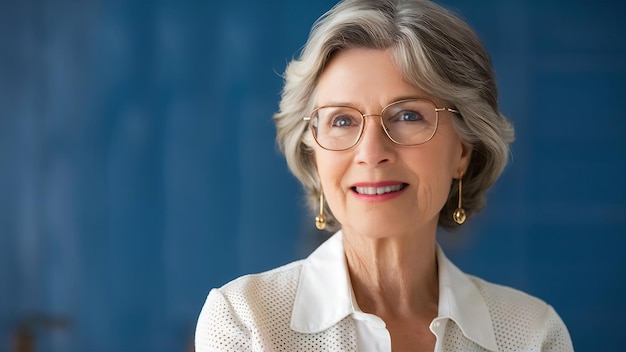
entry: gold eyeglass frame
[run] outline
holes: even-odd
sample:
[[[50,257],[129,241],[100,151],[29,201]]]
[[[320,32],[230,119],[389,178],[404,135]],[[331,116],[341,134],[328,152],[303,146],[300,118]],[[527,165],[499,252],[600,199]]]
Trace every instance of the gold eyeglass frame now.
[[[311,134],[318,145],[323,149],[331,151],[343,151],[351,149],[357,145],[362,137],[366,122],[365,117],[376,116],[380,117],[380,122],[385,134],[394,144],[402,146],[412,146],[424,144],[431,140],[437,132],[439,119],[439,112],[446,111],[460,115],[458,110],[446,107],[437,107],[435,103],[427,99],[419,98],[410,98],[396,101],[390,103],[383,108],[380,114],[364,114],[359,110],[353,106],[347,105],[328,105],[317,107],[307,116],[303,117],[303,121],[307,121]],[[434,108],[436,115],[435,127],[428,139],[420,143],[405,144],[398,142],[391,137],[388,130],[383,121],[383,116],[386,110],[392,106],[411,101],[424,101],[430,103]],[[363,117],[358,136],[353,144],[349,147],[341,149],[332,149],[322,146],[318,140],[316,134],[313,129],[312,120],[311,116],[315,115],[318,110],[329,107],[340,108],[349,108],[358,112]]]

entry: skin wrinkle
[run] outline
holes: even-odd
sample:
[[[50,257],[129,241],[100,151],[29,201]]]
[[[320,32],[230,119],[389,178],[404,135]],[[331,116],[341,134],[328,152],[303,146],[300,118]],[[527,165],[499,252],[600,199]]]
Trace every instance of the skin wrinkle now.
[[[346,239],[346,256],[349,263],[349,268],[352,284],[360,306],[365,311],[375,311],[377,315],[386,316],[394,315],[401,316],[407,315],[408,311],[404,310],[398,303],[409,300],[435,303],[426,306],[418,305],[410,307],[412,312],[419,314],[424,313],[437,315],[438,288],[438,283],[436,261],[434,257],[427,260],[430,265],[422,267],[400,267],[401,263],[413,263],[405,256],[414,256],[414,253],[403,248],[399,248],[391,243],[380,243],[371,248],[367,248],[370,253],[362,253],[362,245],[358,244],[358,238],[351,237]],[[429,283],[425,288],[424,296],[417,300],[413,297],[409,297],[405,295],[413,289],[405,286],[414,281],[412,277],[422,275],[431,275],[428,279]],[[424,244],[420,241],[419,245],[425,248],[433,247],[427,253],[435,253],[435,243]]]

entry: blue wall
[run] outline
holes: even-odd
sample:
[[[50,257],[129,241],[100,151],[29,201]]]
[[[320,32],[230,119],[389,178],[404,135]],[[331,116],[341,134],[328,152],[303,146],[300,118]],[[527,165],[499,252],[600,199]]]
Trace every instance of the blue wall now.
[[[14,329],[23,322],[33,325],[40,351],[181,351],[190,346],[196,318],[208,290],[242,274],[264,270],[303,257],[323,238],[302,206],[302,192],[275,146],[271,114],[276,111],[285,63],[304,45],[312,21],[332,5],[333,1],[219,1],[24,0],[0,3],[0,350],[8,349]],[[533,293],[554,305],[569,326],[577,351],[616,350],[621,343],[621,316],[626,314],[626,238],[626,112],[626,39],[626,4],[621,1],[445,1],[441,3],[460,12],[478,31],[492,55],[501,88],[501,107],[518,128],[512,163],[490,194],[488,208],[459,232],[440,236],[452,260],[468,272]]]

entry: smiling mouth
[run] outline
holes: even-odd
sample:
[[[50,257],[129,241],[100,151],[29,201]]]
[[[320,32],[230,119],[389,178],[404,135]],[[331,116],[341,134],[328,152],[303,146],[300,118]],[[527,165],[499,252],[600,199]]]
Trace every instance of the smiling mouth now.
[[[397,192],[403,189],[409,185],[403,182],[403,184],[393,185],[381,187],[350,187],[353,191],[359,194],[368,195],[380,195],[388,193]]]

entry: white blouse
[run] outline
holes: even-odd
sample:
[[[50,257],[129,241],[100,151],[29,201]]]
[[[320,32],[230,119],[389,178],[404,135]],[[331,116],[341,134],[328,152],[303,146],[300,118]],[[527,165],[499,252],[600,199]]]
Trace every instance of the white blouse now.
[[[307,258],[264,273],[244,276],[210,292],[199,317],[196,329],[195,344],[196,352],[221,351],[351,351],[374,352],[391,351],[391,339],[384,321],[375,315],[362,312],[357,305],[350,283],[340,231],[324,243]],[[446,258],[439,247],[437,254],[440,287],[439,294],[438,317],[431,322],[430,329],[436,337],[435,351],[573,351],[572,343],[566,327],[553,308],[540,300],[514,289],[489,283],[463,273]]]

